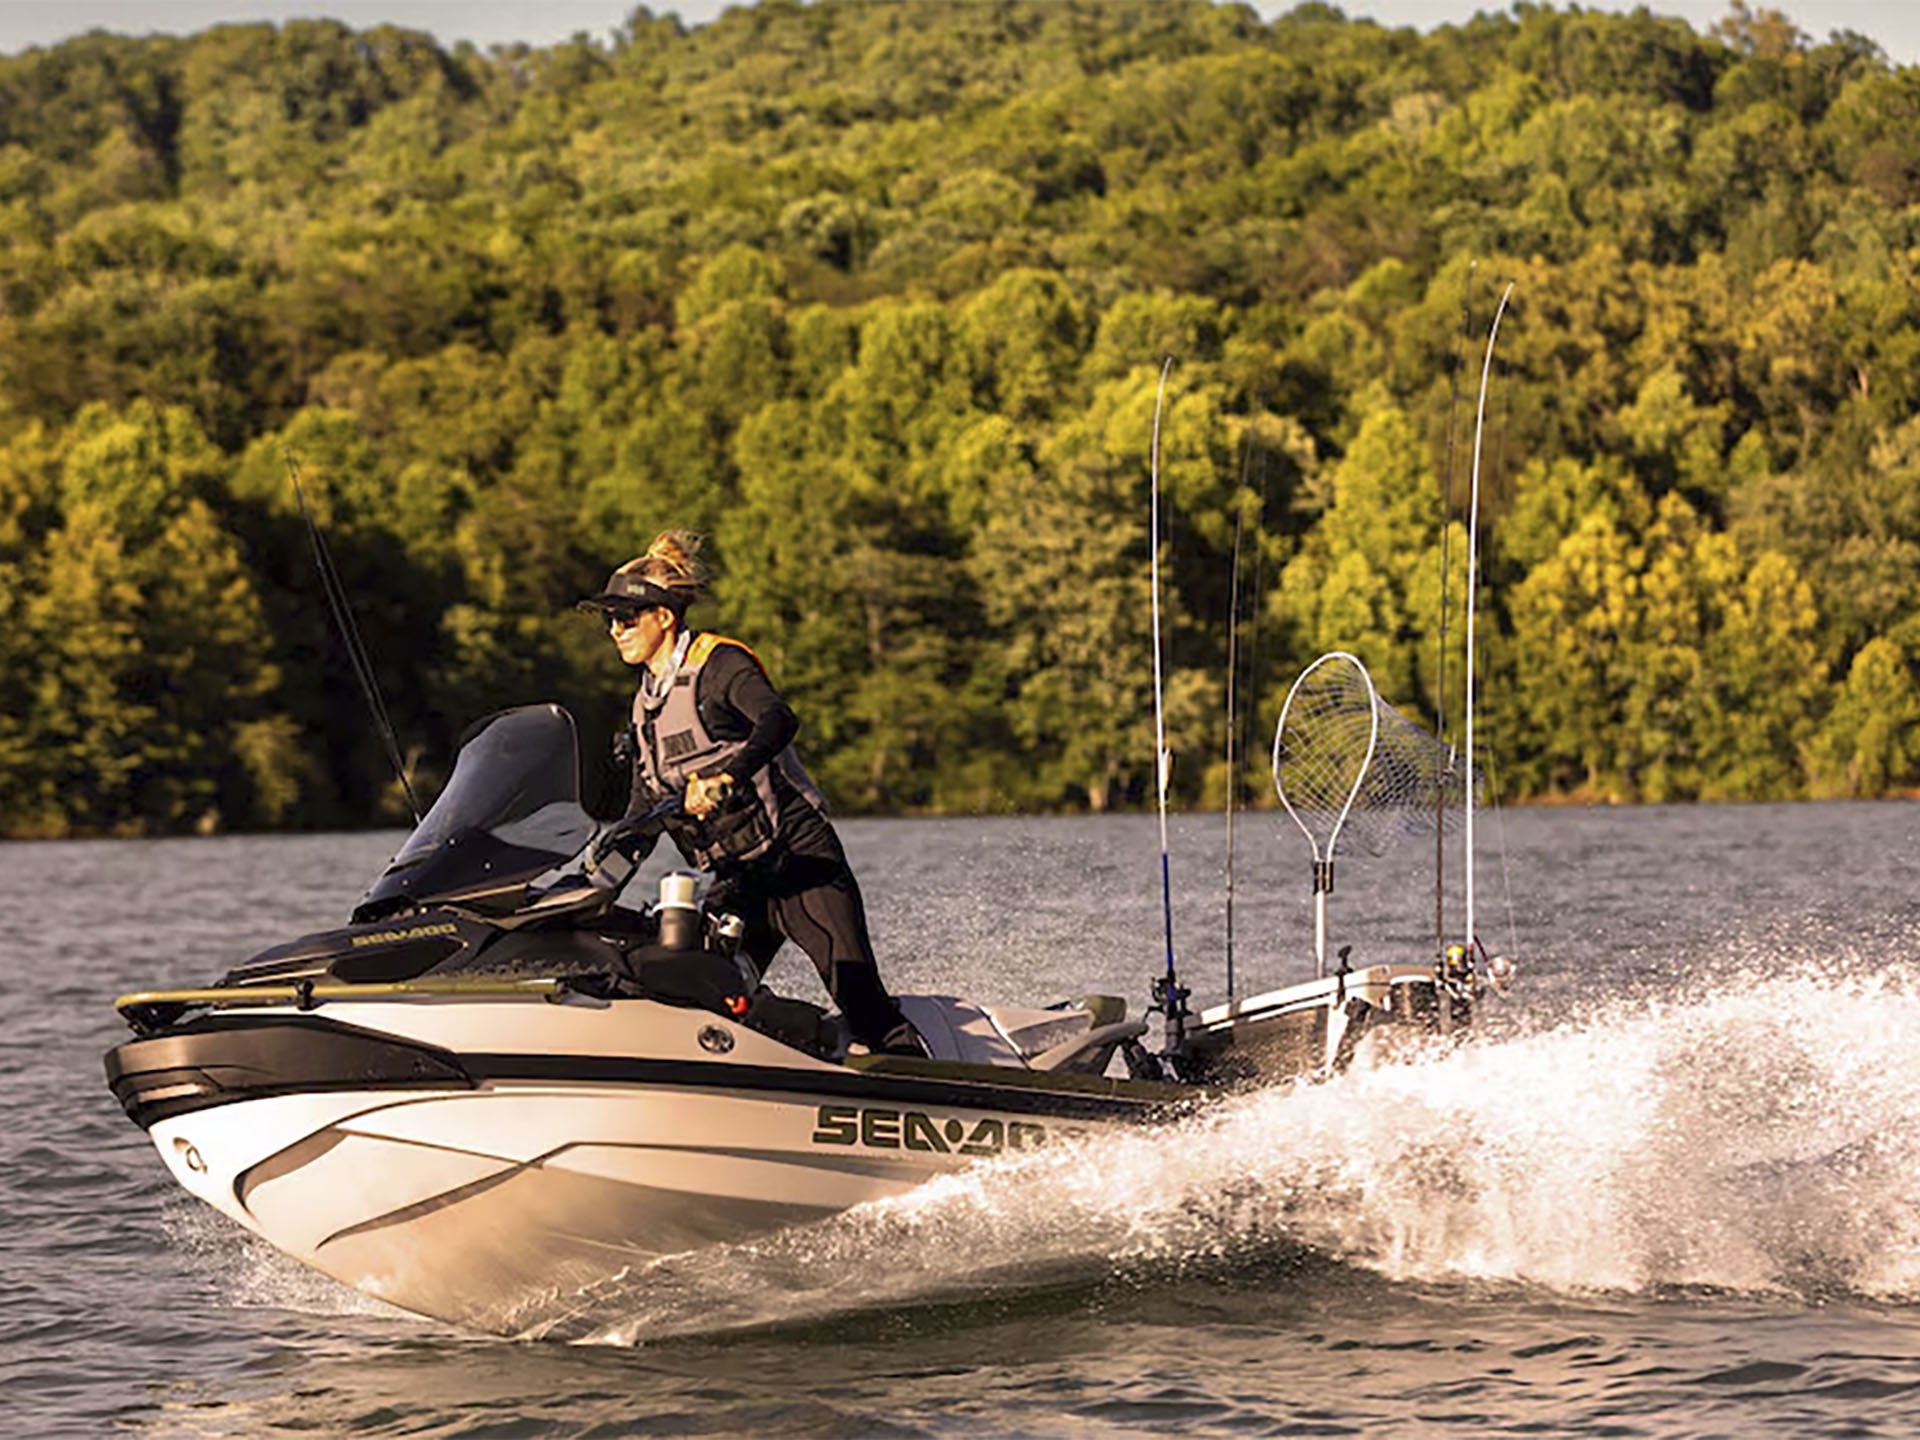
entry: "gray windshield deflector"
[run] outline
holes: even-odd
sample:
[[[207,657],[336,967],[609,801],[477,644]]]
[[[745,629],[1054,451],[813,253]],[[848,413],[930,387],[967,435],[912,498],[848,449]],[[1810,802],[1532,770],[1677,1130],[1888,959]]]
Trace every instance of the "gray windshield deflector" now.
[[[366,919],[392,912],[394,905],[440,903],[506,895],[576,855],[593,835],[594,822],[581,805],[577,740],[574,722],[567,710],[548,703],[504,711],[480,723],[463,744],[446,787],[361,904]]]

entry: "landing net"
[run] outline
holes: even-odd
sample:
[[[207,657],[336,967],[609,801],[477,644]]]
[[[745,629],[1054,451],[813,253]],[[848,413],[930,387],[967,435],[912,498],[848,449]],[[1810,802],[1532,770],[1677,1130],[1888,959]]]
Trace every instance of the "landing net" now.
[[[1404,838],[1433,834],[1438,824],[1451,833],[1464,806],[1466,768],[1454,751],[1379,697],[1362,662],[1347,652],[1332,652],[1315,661],[1298,679],[1288,697],[1275,738],[1272,767],[1278,797],[1312,844],[1316,861],[1331,861],[1336,854],[1382,856]]]

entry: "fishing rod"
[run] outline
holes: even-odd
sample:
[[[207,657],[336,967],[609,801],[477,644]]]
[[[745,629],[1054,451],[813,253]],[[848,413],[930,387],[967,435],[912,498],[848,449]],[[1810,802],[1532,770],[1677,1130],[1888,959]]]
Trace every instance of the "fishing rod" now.
[[[1449,584],[1450,580],[1450,510],[1455,478],[1456,424],[1464,346],[1470,333],[1473,283],[1478,261],[1471,261],[1462,298],[1461,327],[1455,341],[1450,372],[1450,397],[1448,411],[1445,474],[1441,498],[1441,581],[1439,609],[1435,712],[1437,738],[1444,747],[1447,715],[1445,680],[1447,651],[1450,632]],[[1444,958],[1446,935],[1444,913],[1445,811],[1448,787],[1444,783],[1436,789],[1434,931],[1437,958]]]
[[[1474,787],[1473,783],[1474,745],[1475,622],[1477,606],[1478,559],[1478,527],[1481,467],[1487,393],[1500,324],[1515,286],[1509,281],[1501,295],[1490,326],[1479,391],[1472,468],[1468,543],[1465,740],[1467,790],[1465,812],[1465,939],[1467,960],[1470,966],[1478,946],[1475,920]]]
[[[1247,649],[1248,687],[1254,697],[1253,706],[1258,705],[1260,623],[1264,596],[1264,570],[1266,550],[1259,542],[1256,530],[1251,616]],[[1259,500],[1256,516],[1264,521],[1270,496],[1271,470],[1265,450],[1260,453],[1259,474]],[[1231,969],[1229,975],[1229,999],[1233,994]],[[1256,405],[1264,414],[1264,398]]]
[[[1165,741],[1159,562],[1160,539],[1159,466],[1161,424],[1166,383],[1173,360],[1169,355],[1164,361],[1159,377],[1152,432],[1150,464],[1150,558],[1156,772],[1166,971],[1154,984],[1154,1000],[1167,1022],[1166,1050],[1176,1053],[1184,1040],[1185,1000],[1189,992],[1178,987],[1174,952],[1167,814],[1167,796],[1172,758]]]
[[[1227,999],[1234,998],[1234,939],[1235,857],[1234,838],[1235,792],[1237,788],[1236,744],[1237,716],[1237,632],[1240,560],[1244,525],[1244,511],[1240,491],[1245,489],[1246,463],[1244,459],[1241,483],[1235,494],[1235,524],[1230,575],[1230,597],[1228,671],[1226,692],[1226,770],[1225,967]]]
[[[408,775],[395,730],[377,684],[375,673],[347,601],[346,591],[321,530],[308,507],[300,481],[298,463],[291,450],[284,450],[283,456],[303,521],[307,528],[317,569],[338,630],[390,762],[399,781],[416,826],[421,822],[422,812]]]
[[[1226,759],[1227,763],[1225,901],[1225,955],[1226,997],[1231,1001],[1235,994],[1234,912],[1235,888],[1235,803],[1238,786],[1237,749],[1239,722],[1236,691],[1238,667],[1237,643],[1240,590],[1240,569],[1245,517],[1244,494],[1248,488],[1256,433],[1254,420],[1250,417],[1240,479],[1235,495],[1235,525],[1230,576],[1230,603],[1228,668],[1226,702]],[[1263,409],[1263,398],[1255,398],[1255,414]],[[1264,485],[1262,512],[1264,516]]]

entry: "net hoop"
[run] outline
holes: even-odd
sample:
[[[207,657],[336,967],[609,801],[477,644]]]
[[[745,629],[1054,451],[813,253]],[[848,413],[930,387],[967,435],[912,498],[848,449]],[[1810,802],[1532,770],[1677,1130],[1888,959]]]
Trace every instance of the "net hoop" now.
[[[1282,805],[1309,841],[1316,863],[1332,861],[1336,853],[1339,837],[1371,767],[1379,736],[1379,702],[1377,692],[1363,663],[1349,652],[1333,651],[1322,656],[1305,669],[1290,688],[1276,729],[1272,757],[1272,770],[1276,791]],[[1327,836],[1325,854],[1321,849],[1321,842],[1286,792],[1283,777],[1284,747],[1289,715],[1308,680],[1324,667],[1338,664],[1350,666],[1364,687],[1368,702],[1369,732],[1365,754],[1355,769],[1354,777]]]

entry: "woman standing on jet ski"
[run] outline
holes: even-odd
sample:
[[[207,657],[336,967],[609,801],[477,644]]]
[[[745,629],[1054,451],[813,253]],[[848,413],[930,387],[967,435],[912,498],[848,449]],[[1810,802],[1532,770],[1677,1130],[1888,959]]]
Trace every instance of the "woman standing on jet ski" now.
[[[710,575],[696,557],[702,540],[688,532],[668,531],[610,577],[604,592],[581,603],[604,613],[614,645],[640,678],[624,746],[632,753],[632,788],[626,824],[606,841],[637,860],[650,852],[664,828],[688,862],[714,874],[719,892],[709,903],[739,915],[746,926],[741,950],[762,974],[788,938],[808,953],[858,1041],[879,1052],[924,1055],[927,1049],[880,979],[867,930],[862,897],[838,836],[825,817],[825,802],[790,747],[799,723],[747,645],[688,627],[684,611],[707,593]],[[664,799],[681,796],[682,807],[658,822],[644,820]]]

